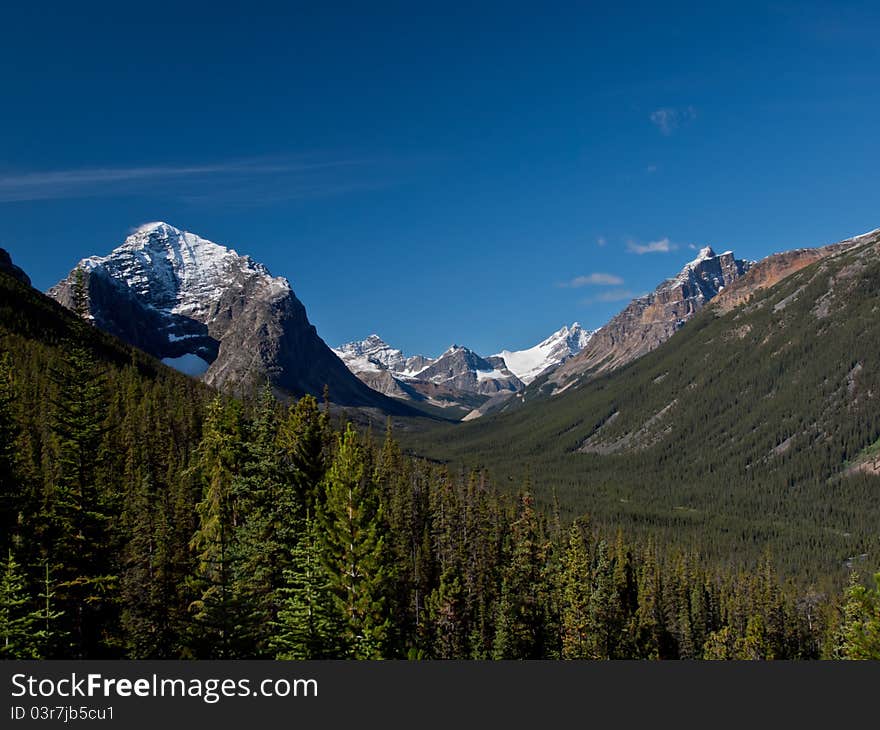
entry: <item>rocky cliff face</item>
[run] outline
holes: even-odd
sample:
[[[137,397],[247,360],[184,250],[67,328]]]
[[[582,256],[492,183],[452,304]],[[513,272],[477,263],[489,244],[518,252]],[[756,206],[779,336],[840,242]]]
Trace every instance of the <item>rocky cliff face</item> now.
[[[22,283],[31,286],[31,280],[24,271],[13,263],[10,254],[4,249],[0,248],[0,270],[10,275]]]
[[[524,385],[513,373],[508,370],[503,359],[497,356],[483,358],[466,348],[453,345],[430,366],[418,374],[418,379],[462,391],[490,396],[500,391],[508,391],[515,392],[523,389]]]
[[[326,383],[335,404],[399,410],[399,404],[378,394],[354,377],[319,337],[286,278],[272,276],[264,266],[225,247],[161,222],[140,227],[108,256],[87,258],[48,294],[64,305],[74,309],[81,281],[87,314],[100,328],[193,375],[199,375],[208,383],[229,392],[243,393],[267,380],[280,390],[297,396],[308,393],[320,396]]]
[[[361,341],[348,343],[333,350],[357,377],[374,389],[391,397],[449,411],[460,411],[459,415],[463,416],[481,405],[489,398],[499,392],[514,393],[523,389],[524,385],[507,366],[503,358],[499,356],[483,358],[466,348],[454,345],[436,359],[419,355],[407,357],[399,350],[392,347],[375,334]]]
[[[756,291],[768,288],[790,275],[820,260],[840,253],[880,235],[880,229],[836,243],[816,248],[801,248],[770,255],[751,266],[748,272],[723,290],[711,305],[723,314],[748,301]]]
[[[649,352],[664,342],[719,293],[746,274],[753,263],[735,258],[732,252],[717,254],[709,247],[703,249],[695,260],[687,264],[677,276],[662,283],[652,293],[636,299],[604,326],[594,333],[582,351],[565,362],[549,374],[547,382],[552,390],[562,389],[584,375],[594,375],[615,369]]]

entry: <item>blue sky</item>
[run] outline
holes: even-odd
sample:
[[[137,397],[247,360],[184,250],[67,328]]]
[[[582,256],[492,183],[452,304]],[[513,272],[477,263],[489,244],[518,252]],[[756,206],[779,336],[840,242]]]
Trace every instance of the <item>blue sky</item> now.
[[[376,332],[408,353],[436,354],[455,341],[485,354],[532,345],[566,322],[600,326],[632,297],[678,271],[705,244],[752,259],[795,246],[819,245],[880,226],[876,173],[880,159],[880,5],[835,3],[750,3],[560,4],[424,3],[273,4],[254,1],[234,9],[200,3],[24,4],[2,10],[0,49],[0,242],[41,288],[48,288],[86,255],[106,253],[139,223],[161,219],[251,255],[291,281],[323,338],[332,345]]]

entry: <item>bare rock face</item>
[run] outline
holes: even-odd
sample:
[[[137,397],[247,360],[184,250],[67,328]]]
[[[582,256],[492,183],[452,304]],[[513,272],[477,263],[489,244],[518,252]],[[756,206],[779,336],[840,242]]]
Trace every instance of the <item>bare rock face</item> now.
[[[708,246],[675,277],[662,283],[651,293],[633,300],[626,308],[593,334],[583,350],[550,373],[547,381],[552,389],[559,390],[584,375],[594,375],[613,370],[651,351],[666,341],[711,300],[750,270],[751,262],[735,258],[732,252],[717,254]]]
[[[497,356],[483,358],[466,348],[453,345],[431,365],[419,373],[418,379],[462,391],[484,395],[492,395],[500,391],[509,391],[514,392],[522,390],[525,386],[513,373],[508,370],[502,358]]]
[[[880,230],[857,236],[837,243],[815,248],[807,248],[795,249],[771,255],[761,260],[752,266],[746,275],[739,278],[719,294],[712,305],[722,314],[749,300],[756,291],[770,287],[790,275],[822,259],[841,253],[874,237],[880,237]]]
[[[24,271],[13,263],[10,254],[4,249],[0,248],[0,271],[8,274],[22,283],[31,286],[31,280]]]
[[[334,349],[335,353],[356,376],[372,388],[393,398],[443,409],[459,410],[466,413],[481,405],[491,396],[499,392],[519,392],[525,385],[508,368],[501,356],[483,358],[467,348],[454,345],[436,359],[419,355],[407,357],[399,350],[390,346],[374,333],[363,340],[346,344]]]
[[[307,393],[320,396],[327,385],[333,402],[343,406],[376,407],[393,412],[400,411],[400,404],[375,392],[351,374],[318,335],[286,278],[272,276],[264,266],[230,249],[163,223],[142,225],[108,256],[84,259],[68,277],[50,290],[48,294],[64,305],[75,310],[77,297],[85,300],[86,314],[95,325],[173,366],[227,392],[245,393],[267,380],[279,390],[297,397]]]

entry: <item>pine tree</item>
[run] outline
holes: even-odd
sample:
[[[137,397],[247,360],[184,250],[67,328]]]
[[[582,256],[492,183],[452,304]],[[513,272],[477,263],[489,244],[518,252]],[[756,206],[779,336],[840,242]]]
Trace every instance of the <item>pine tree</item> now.
[[[649,545],[645,551],[639,573],[638,602],[634,625],[634,638],[637,656],[646,659],[656,659],[665,658],[665,650],[667,642],[665,638],[662,599],[662,583],[653,546]]]
[[[327,413],[321,411],[315,398],[310,395],[306,395],[289,408],[287,416],[280,425],[278,441],[284,459],[290,470],[302,516],[307,509],[313,515],[317,504],[322,496],[320,486],[325,475],[327,467],[326,455],[330,439],[329,419]]]
[[[253,656],[269,656],[270,625],[277,619],[281,599],[278,592],[284,581],[285,572],[290,570],[303,521],[301,501],[290,468],[285,468],[278,440],[277,403],[267,383],[256,404],[256,417],[245,430],[245,440],[242,446],[242,467],[232,484],[243,520],[238,531],[238,549],[240,557],[235,566],[235,590],[255,613],[249,624],[252,633],[239,639],[251,645]]]
[[[5,554],[13,545],[14,536],[17,531],[20,514],[23,506],[22,487],[17,481],[15,471],[15,445],[18,429],[13,412],[13,386],[11,360],[8,352],[3,352],[0,356],[0,554]]]
[[[562,588],[562,656],[566,659],[591,659],[591,645],[589,633],[591,627],[589,614],[591,586],[590,556],[583,528],[576,523],[570,528],[568,545],[563,559]]]
[[[77,315],[85,319],[89,316],[89,297],[85,271],[80,265],[75,270],[71,289],[72,301],[72,309]]]
[[[550,613],[550,586],[547,581],[546,571],[549,547],[530,495],[526,494],[521,497],[518,517],[512,526],[510,559],[504,572],[500,599],[497,612],[494,652],[495,659],[535,659],[548,657],[555,646],[553,623]]]
[[[198,450],[197,467],[203,481],[203,498],[196,507],[199,524],[190,544],[197,561],[192,583],[197,596],[190,607],[194,622],[193,643],[199,656],[210,658],[234,658],[250,655],[248,648],[241,646],[241,637],[250,631],[253,619],[249,606],[244,605],[235,583],[236,565],[240,558],[238,539],[240,515],[233,488],[234,479],[240,471],[242,459],[241,413],[237,405],[227,405],[218,397],[209,407],[202,440]]]
[[[597,549],[596,562],[588,610],[588,649],[590,657],[594,659],[610,659],[619,658],[617,651],[622,624],[621,617],[622,612],[614,582],[614,568],[606,542],[600,541]]]
[[[855,574],[852,578],[847,593],[847,599],[844,609],[843,623],[839,631],[839,658],[857,660],[880,659],[880,572],[874,576],[875,587],[870,589],[862,585]]]
[[[45,618],[39,607],[35,607],[26,588],[25,578],[10,549],[0,579],[0,659],[43,659],[46,642],[50,637],[48,631],[50,627],[44,626],[46,618],[52,620],[58,616],[48,608]]]
[[[431,635],[429,639],[431,657],[438,659],[457,659],[466,655],[467,638],[463,618],[463,601],[461,579],[451,566],[441,575],[439,584],[429,595],[426,602],[427,622],[431,628]]]
[[[304,526],[292,555],[292,565],[284,574],[284,587],[280,589],[281,604],[277,619],[272,624],[273,634],[269,644],[277,660],[340,658],[339,638],[341,631],[339,614],[333,610],[333,597],[329,590],[327,575],[321,561],[319,535],[315,519],[307,518]]]
[[[385,654],[390,625],[388,593],[392,575],[385,557],[385,539],[382,533],[381,507],[375,487],[365,468],[365,457],[354,430],[349,423],[339,440],[336,453],[324,482],[325,499],[318,512],[324,542],[322,553],[332,595],[343,626],[343,637],[348,655],[353,658],[382,658]]]
[[[55,569],[60,579],[58,586],[59,600],[70,628],[73,656],[81,658],[99,656],[107,645],[112,622],[116,615],[117,576],[113,572],[109,549],[109,521],[107,497],[100,484],[99,466],[104,435],[103,421],[107,406],[104,374],[98,367],[91,353],[84,346],[69,344],[65,351],[65,358],[53,375],[56,394],[54,399],[51,426],[57,445],[57,478],[48,499],[49,551],[60,560]]]

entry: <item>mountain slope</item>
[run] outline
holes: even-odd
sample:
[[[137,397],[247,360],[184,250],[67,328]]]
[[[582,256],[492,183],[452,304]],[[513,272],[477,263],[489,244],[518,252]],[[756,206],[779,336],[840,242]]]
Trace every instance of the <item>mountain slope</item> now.
[[[320,396],[326,384],[334,403],[345,406],[376,407],[397,414],[406,410],[402,405],[371,390],[349,372],[318,335],[286,279],[272,276],[264,266],[230,249],[158,221],[139,228],[107,256],[86,258],[68,277],[50,290],[51,297],[71,308],[76,306],[78,274],[81,270],[88,315],[98,327],[191,374],[200,375],[206,383],[232,393],[246,392],[267,379],[280,390],[296,396],[309,393]]]
[[[8,252],[4,249],[0,248],[0,272],[4,272],[24,284],[29,286],[31,283],[30,279],[27,275],[21,268],[14,264]]]
[[[709,305],[657,349],[611,373],[581,380],[562,393],[504,414],[408,437],[410,449],[430,457],[489,468],[494,477],[518,480],[528,471],[537,493],[549,502],[554,491],[566,512],[590,512],[596,519],[674,541],[697,545],[712,555],[756,554],[768,546],[784,556],[790,570],[815,575],[843,569],[848,557],[868,553],[879,566],[880,547],[876,527],[880,520],[880,480],[853,466],[866,461],[880,439],[880,236],[874,232],[766,287],[755,289],[748,300],[728,311]]]
[[[751,266],[751,262],[736,259],[731,251],[716,255],[710,246],[701,250],[698,257],[686,265],[678,275],[661,283],[652,293],[633,300],[626,308],[593,334],[583,350],[550,373],[543,390],[549,392],[567,388],[578,378],[586,374],[591,376],[616,369],[654,349],[668,339],[723,289],[745,274]]]

